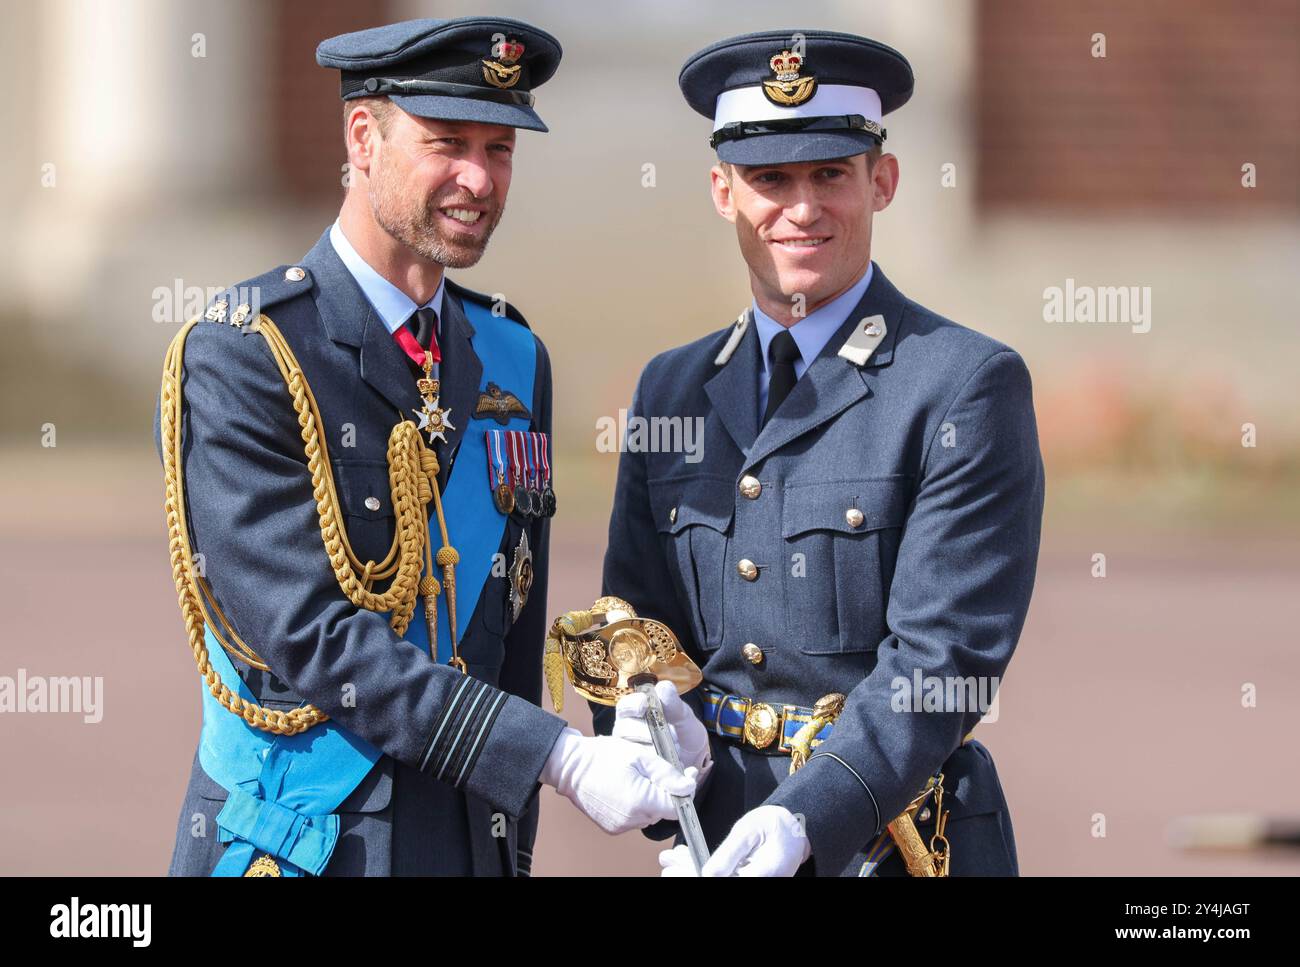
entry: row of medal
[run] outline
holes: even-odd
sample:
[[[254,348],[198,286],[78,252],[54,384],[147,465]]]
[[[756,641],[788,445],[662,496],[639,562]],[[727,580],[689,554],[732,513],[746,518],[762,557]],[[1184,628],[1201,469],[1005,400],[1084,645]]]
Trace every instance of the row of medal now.
[[[503,514],[517,513],[525,517],[552,517],[556,511],[556,497],[553,489],[547,435],[539,432],[494,429],[486,431],[489,482],[497,509]]]

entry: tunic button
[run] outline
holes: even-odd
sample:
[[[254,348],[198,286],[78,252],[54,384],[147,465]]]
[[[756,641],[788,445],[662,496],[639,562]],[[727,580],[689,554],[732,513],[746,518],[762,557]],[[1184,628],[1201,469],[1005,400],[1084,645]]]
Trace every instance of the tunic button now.
[[[677,515],[677,507],[670,508],[669,515],[668,515],[670,524],[676,523]]]
[[[923,808],[917,817],[919,822],[928,822],[932,815],[930,807]]]
[[[750,559],[741,559],[737,565],[740,576],[744,579],[751,582],[757,580],[759,573],[757,566]]]
[[[755,665],[759,665],[763,661],[764,655],[760,647],[752,642],[745,644],[742,648],[742,655],[750,662]]]
[[[302,281],[305,277],[306,273],[301,267],[295,266],[288,269],[285,273],[285,280],[293,282]]]
[[[857,528],[862,526],[865,520],[863,512],[856,508],[851,508],[846,511],[845,518],[850,527]]]
[[[746,475],[740,479],[739,487],[740,493],[745,497],[752,500],[758,498],[762,489],[760,481],[756,478],[750,475]]]
[[[366,508],[371,511],[377,511],[380,507],[380,500],[374,496],[366,498],[364,502]]]

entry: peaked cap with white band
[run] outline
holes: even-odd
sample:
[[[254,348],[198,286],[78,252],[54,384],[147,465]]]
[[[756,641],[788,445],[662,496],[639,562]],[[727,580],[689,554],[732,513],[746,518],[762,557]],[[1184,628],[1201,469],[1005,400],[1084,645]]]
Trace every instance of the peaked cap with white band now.
[[[691,108],[715,122],[711,141],[721,161],[744,165],[782,164],[829,160],[863,153],[884,141],[883,116],[906,103],[912,94],[914,81],[910,64],[897,50],[867,38],[838,32],[787,30],[747,34],[715,43],[689,58],[679,74],[679,85]]]

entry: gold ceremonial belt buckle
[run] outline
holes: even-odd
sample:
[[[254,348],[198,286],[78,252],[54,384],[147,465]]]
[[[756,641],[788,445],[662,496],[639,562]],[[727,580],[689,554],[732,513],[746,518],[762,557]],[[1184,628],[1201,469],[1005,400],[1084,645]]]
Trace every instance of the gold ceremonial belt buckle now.
[[[805,709],[796,705],[761,702],[735,696],[746,708],[741,738],[742,744],[774,754],[789,755],[793,752],[786,731],[786,723],[790,721],[807,721],[810,717]]]
[[[743,742],[761,750],[768,748],[782,732],[782,713],[778,713],[772,705],[764,702],[751,703],[746,710],[743,729]]]

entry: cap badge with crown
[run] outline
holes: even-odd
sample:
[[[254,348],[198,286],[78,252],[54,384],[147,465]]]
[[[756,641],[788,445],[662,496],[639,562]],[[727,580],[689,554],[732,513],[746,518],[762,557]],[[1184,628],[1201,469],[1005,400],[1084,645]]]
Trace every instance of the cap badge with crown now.
[[[803,56],[784,48],[781,52],[771,57],[769,64],[775,76],[775,80],[764,80],[762,88],[764,93],[771,102],[781,106],[797,106],[809,100],[815,93],[817,84],[815,76],[800,76],[800,71],[803,65]]]
[[[521,68],[516,62],[522,57],[525,49],[524,45],[516,39],[506,39],[502,37],[491,44],[490,55],[494,60],[483,59],[483,77],[492,86],[502,89],[513,87],[519,80]]]

